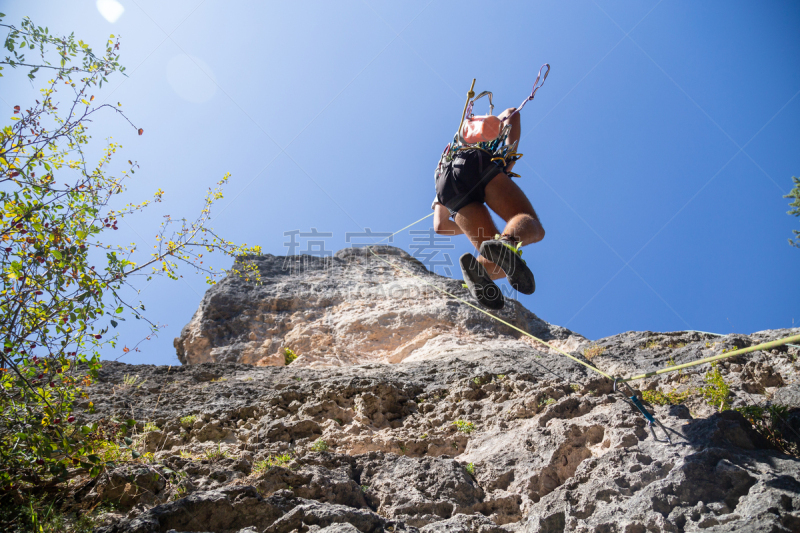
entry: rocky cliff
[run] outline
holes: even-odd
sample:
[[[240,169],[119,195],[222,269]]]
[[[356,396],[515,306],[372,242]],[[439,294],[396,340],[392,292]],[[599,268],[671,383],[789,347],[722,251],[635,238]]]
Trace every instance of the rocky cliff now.
[[[534,346],[478,312],[426,290],[417,279],[368,260],[362,251],[345,251],[329,261],[285,266],[285,258],[265,257],[258,260],[264,284],[259,287],[231,277],[210,290],[176,344],[183,367],[137,366],[106,362],[91,395],[97,411],[88,417],[109,424],[110,417],[138,419],[133,445],[144,455],[74,489],[76,503],[90,507],[102,501],[116,502],[117,510],[106,515],[102,533],[197,532],[483,532],[561,532],[800,531],[800,461],[791,455],[800,443],[800,397],[798,348],[789,347],[730,358],[712,369],[707,365],[636,383],[658,419],[669,429],[673,444],[656,441],[641,414],[605,379],[553,351]],[[614,375],[661,368],[800,332],[796,328],[722,337],[695,332],[629,332],[593,342],[567,330],[548,324],[512,301],[502,318],[569,349]],[[385,247],[382,254],[451,291],[464,294],[458,282],[434,277],[401,251]],[[301,357],[285,367],[283,348],[294,350]]]
[[[257,285],[240,276],[230,275],[206,293],[197,311],[175,342],[178,357],[183,364],[207,362],[237,362],[259,366],[280,366],[284,364],[284,349],[288,348],[300,356],[293,364],[298,366],[319,367],[374,362],[418,361],[435,358],[490,340],[507,342],[510,347],[525,342],[517,332],[442,294],[419,280],[384,263],[364,249],[343,249],[330,258],[303,256],[278,257],[270,255],[248,258],[257,265],[263,284]],[[499,317],[547,341],[556,341],[558,345],[574,348],[587,340],[566,329],[546,323],[514,300],[510,300]],[[459,281],[432,274],[418,261],[396,247],[378,246],[373,249],[382,257],[464,298],[471,298]]]

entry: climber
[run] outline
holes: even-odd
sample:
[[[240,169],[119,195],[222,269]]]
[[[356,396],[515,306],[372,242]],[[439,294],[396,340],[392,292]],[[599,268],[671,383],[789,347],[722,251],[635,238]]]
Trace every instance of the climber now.
[[[535,289],[534,275],[521,258],[521,246],[542,241],[545,232],[535,210],[519,186],[511,180],[511,171],[517,159],[515,149],[520,137],[520,115],[515,108],[509,108],[498,116],[504,126],[510,126],[503,146],[511,156],[499,157],[478,145],[466,145],[455,151],[449,161],[443,156],[436,173],[436,196],[432,205],[434,212],[434,229],[438,234],[447,235],[466,234],[479,252],[478,259],[468,253],[461,256],[460,263],[466,286],[479,303],[488,308],[501,309],[504,305],[504,296],[493,280],[506,277],[513,288],[524,294],[532,294]],[[507,223],[500,235],[490,214],[489,208]]]

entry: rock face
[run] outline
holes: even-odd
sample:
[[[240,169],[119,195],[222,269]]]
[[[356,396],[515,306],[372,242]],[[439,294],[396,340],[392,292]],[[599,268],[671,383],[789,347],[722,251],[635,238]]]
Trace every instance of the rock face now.
[[[278,297],[278,283],[290,291],[319,273],[311,268],[296,275],[276,274],[258,289],[230,280],[211,290],[178,343],[186,362],[205,357],[221,361],[169,367],[106,363],[90,393],[96,409],[87,422],[135,417],[134,447],[145,454],[135,462],[123,464],[77,490],[75,499],[88,507],[106,499],[118,505],[98,533],[204,532],[239,533],[342,532],[565,532],[800,531],[800,463],[791,444],[800,415],[797,347],[757,352],[634,383],[652,403],[646,404],[669,431],[673,444],[657,441],[629,398],[614,391],[613,382],[554,352],[532,346],[474,314],[431,295],[395,301],[375,298],[361,302],[365,309],[350,308],[335,296],[335,283],[315,291],[319,298]],[[590,361],[609,374],[627,376],[794,334],[800,330],[777,330],[723,337],[694,332],[628,332],[594,342],[543,322],[514,303],[504,316],[545,336],[578,344],[573,356]],[[243,365],[250,347],[267,344],[295,348],[303,356],[288,366]],[[736,407],[757,423],[771,404],[780,415],[770,427],[785,434],[781,442],[767,440]],[[425,330],[434,335],[433,319],[441,314],[451,325],[409,351],[401,363],[387,364],[413,338]],[[361,280],[342,262],[344,284],[386,283],[388,273],[376,270]],[[280,262],[282,258],[265,258],[261,275]],[[328,343],[319,348],[308,338],[316,333]],[[411,270],[414,261],[388,249]],[[405,331],[404,319],[419,325]],[[269,328],[260,317],[276,318]],[[419,283],[407,277],[397,283]]]
[[[237,275],[230,275],[206,293],[197,312],[175,341],[178,357],[183,364],[210,362],[237,362],[262,366],[283,366],[285,347],[301,356],[292,364],[314,367],[336,366],[370,362],[397,362],[436,358],[469,345],[477,345],[487,340],[504,339],[512,345],[529,341],[519,340],[519,333],[436,291],[421,281],[382,262],[364,249],[343,249],[330,258],[303,256],[277,257],[270,255],[248,258],[257,265],[263,284],[256,285]],[[568,330],[544,322],[513,299],[499,315],[505,320],[547,341],[555,341],[574,349],[586,339]],[[471,299],[459,281],[432,274],[418,261],[397,247],[379,246],[373,250],[387,260],[463,298]]]

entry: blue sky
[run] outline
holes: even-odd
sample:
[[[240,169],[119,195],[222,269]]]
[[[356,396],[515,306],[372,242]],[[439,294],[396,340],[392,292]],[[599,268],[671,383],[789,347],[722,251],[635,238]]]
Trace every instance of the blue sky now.
[[[214,210],[213,228],[231,240],[261,245],[268,254],[286,254],[284,231],[330,231],[327,249],[345,248],[345,233],[364,230],[392,232],[429,213],[437,157],[454,133],[472,77],[477,78],[476,91],[493,90],[498,111],[519,104],[528,93],[542,62],[553,66],[546,83],[524,110],[519,184],[534,204],[547,231],[545,240],[524,250],[537,278],[537,293],[519,300],[540,317],[594,339],[630,330],[668,331],[694,329],[724,333],[791,327],[800,323],[799,251],[786,243],[800,221],[786,214],[792,175],[800,175],[800,39],[800,5],[794,2],[582,1],[511,2],[379,1],[322,2],[256,2],[117,0],[125,9],[113,24],[101,15],[94,0],[1,2],[8,23],[27,16],[56,33],[71,33],[99,47],[111,32],[122,37],[122,61],[129,71],[96,93],[101,101],[121,102],[128,116],[146,132],[141,137],[111,116],[93,126],[98,146],[108,134],[124,145],[121,159],[136,159],[141,166],[127,192],[127,201],[146,199],[159,187],[165,191],[164,201],[142,216],[128,219],[111,238],[142,244],[142,260],[164,214],[192,217],[199,211],[204,191],[227,172],[233,173],[225,197]],[[177,364],[171,341],[193,315],[206,288],[203,278],[186,272],[178,283],[163,278],[139,285],[151,319],[166,325],[159,336],[122,360],[133,363]],[[2,106],[27,105],[38,87],[7,71],[2,83]],[[133,346],[147,331],[129,322],[120,334],[120,345]],[[464,237],[456,237],[451,261],[471,248]],[[406,232],[394,242],[410,252],[411,236]],[[430,228],[430,219],[414,229]]]

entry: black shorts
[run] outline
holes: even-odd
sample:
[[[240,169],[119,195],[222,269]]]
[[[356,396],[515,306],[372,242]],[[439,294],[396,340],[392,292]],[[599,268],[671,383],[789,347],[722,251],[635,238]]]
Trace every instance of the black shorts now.
[[[484,203],[485,199],[485,187],[502,169],[498,164],[491,162],[492,155],[478,149],[470,149],[457,152],[452,161],[444,165],[442,171],[436,175],[436,194],[438,202],[445,206],[453,216],[459,209],[473,202]]]

